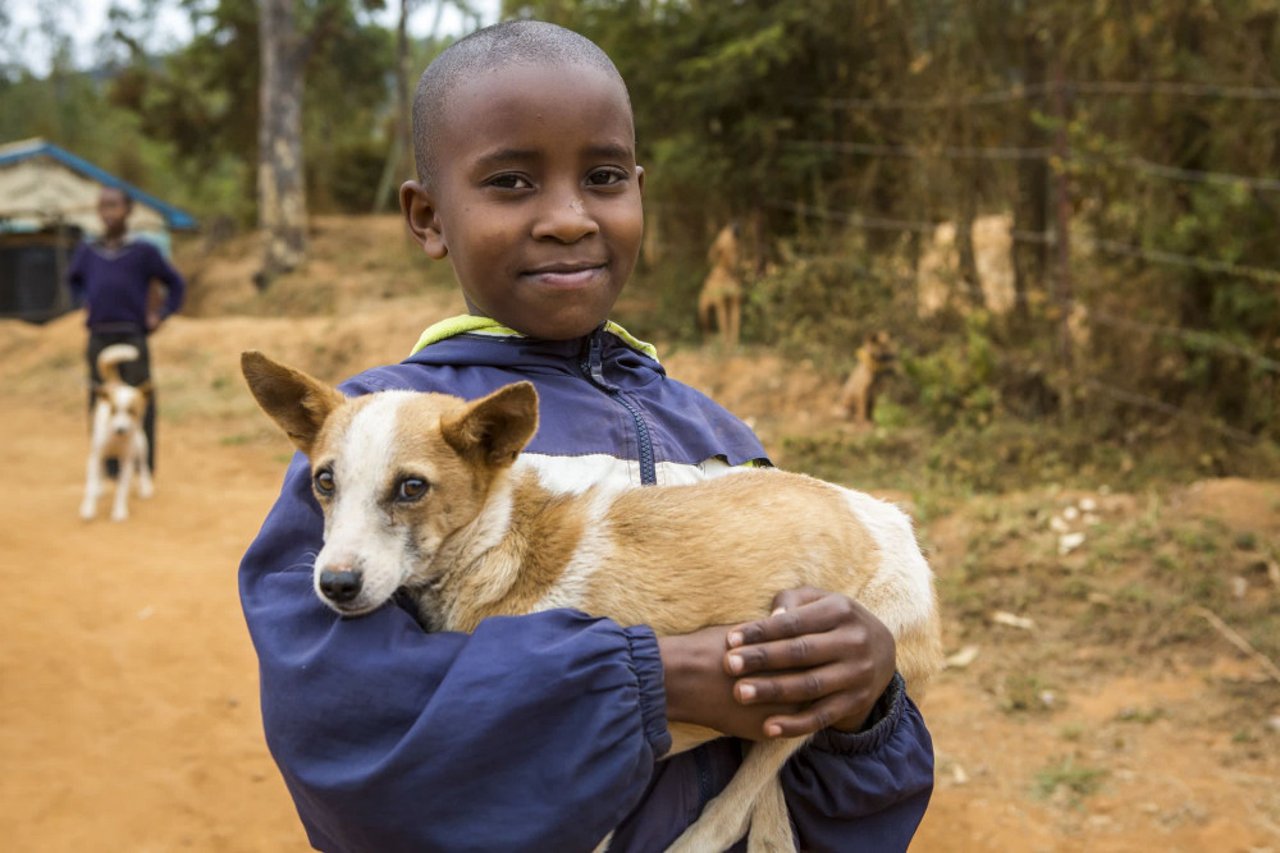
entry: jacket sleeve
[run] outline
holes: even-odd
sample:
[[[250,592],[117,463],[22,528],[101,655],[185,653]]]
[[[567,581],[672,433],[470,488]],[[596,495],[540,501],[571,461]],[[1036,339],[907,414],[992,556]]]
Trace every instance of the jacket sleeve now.
[[[66,279],[72,297],[76,305],[82,305],[85,297],[84,254],[86,250],[85,245],[82,243],[77,246],[73,255],[66,274]]]
[[[629,628],[567,610],[485,620],[473,634],[425,633],[407,610],[392,604],[360,618],[342,619],[325,607],[313,592],[311,562],[321,543],[322,519],[310,493],[307,461],[299,455],[290,467],[281,496],[239,569],[242,605],[259,660],[262,712],[267,741],[314,846],[323,850],[399,851],[446,850],[588,851],[641,800],[658,759],[670,746],[657,641],[648,628]]]
[[[872,714],[879,718],[867,730],[851,735],[828,729],[821,732],[788,763],[782,774],[786,801],[803,850],[816,853],[866,851],[877,853],[906,850],[927,808],[934,784],[934,759],[931,738],[918,709],[907,694],[901,677],[896,675]]]
[[[179,311],[185,299],[186,284],[184,279],[176,269],[157,248],[152,247],[152,258],[150,274],[151,278],[160,280],[167,287],[167,296],[164,308],[163,316],[167,317]]]

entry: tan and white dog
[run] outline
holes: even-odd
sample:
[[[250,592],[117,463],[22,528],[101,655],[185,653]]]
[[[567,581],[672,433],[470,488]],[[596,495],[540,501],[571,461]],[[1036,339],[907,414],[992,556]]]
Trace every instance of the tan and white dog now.
[[[736,225],[730,224],[721,229],[708,252],[708,259],[712,267],[700,290],[697,309],[698,325],[703,335],[708,337],[713,331],[718,331],[724,344],[730,348],[736,347],[739,340],[743,297],[743,287],[739,261],[738,230]]]
[[[684,634],[709,625],[740,623],[765,617],[776,592],[804,585],[841,592],[861,602],[889,627],[897,641],[897,666],[914,695],[940,666],[941,646],[932,574],[918,547],[909,518],[887,502],[801,475],[758,468],[685,485],[641,487],[599,485],[572,492],[553,491],[521,452],[538,427],[537,393],[529,382],[512,383],[473,403],[443,394],[387,391],[349,399],[333,387],[253,351],[242,355],[242,370],[258,403],[311,461],[313,489],[324,514],[325,542],[314,563],[315,590],[326,604],[347,617],[365,614],[385,604],[400,587],[414,595],[423,623],[433,629],[471,631],[486,617],[566,607],[612,618],[623,625],[648,624],[660,635]],[[670,849],[692,853],[729,848],[750,828],[751,850],[795,849],[777,772],[805,738],[755,743],[729,785]],[[674,754],[721,735],[709,729],[673,724]]]
[[[117,458],[119,466],[111,517],[113,521],[125,521],[129,516],[128,495],[136,473],[139,497],[150,498],[154,491],[148,460],[148,447],[143,422],[150,392],[150,382],[134,387],[121,379],[119,365],[140,358],[138,348],[128,344],[114,344],[103,349],[97,357],[98,370],[103,381],[95,390],[90,450],[87,462],[85,491],[80,510],[82,519],[90,520],[96,516],[97,503],[103,490],[104,473],[107,459]]]

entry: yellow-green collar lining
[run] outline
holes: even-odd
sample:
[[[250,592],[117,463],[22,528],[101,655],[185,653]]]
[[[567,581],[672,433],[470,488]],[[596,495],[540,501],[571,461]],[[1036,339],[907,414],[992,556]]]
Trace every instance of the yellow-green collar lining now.
[[[411,351],[410,355],[415,354],[427,346],[461,334],[480,334],[501,337],[524,337],[520,333],[489,318],[475,315],[458,315],[438,322],[427,328],[421,335]],[[635,337],[614,321],[606,321],[605,330],[616,336],[632,348],[658,361],[657,351],[654,346]]]

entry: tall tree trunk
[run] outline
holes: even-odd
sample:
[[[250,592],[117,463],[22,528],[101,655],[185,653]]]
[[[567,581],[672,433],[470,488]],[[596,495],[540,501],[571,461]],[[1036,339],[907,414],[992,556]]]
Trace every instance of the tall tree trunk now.
[[[411,0],[399,0],[399,10],[396,33],[395,70],[396,112],[395,128],[373,203],[373,212],[378,213],[389,209],[397,195],[398,181],[404,174],[403,164],[406,154],[413,151],[409,94],[409,53],[407,29],[407,22],[410,11]],[[443,0],[439,0],[438,8],[443,8]]]
[[[259,196],[259,225],[266,239],[263,266],[255,279],[259,289],[265,289],[274,277],[299,265],[305,259],[307,214],[303,162],[302,117],[305,56],[294,13],[294,0],[258,0],[261,62],[258,190]]]
[[[1017,194],[1013,210],[1015,235],[1014,253],[1015,287],[1017,295],[1016,310],[1019,317],[1026,320],[1030,294],[1034,290],[1043,290],[1047,257],[1047,243],[1040,239],[1048,229],[1049,184],[1051,179],[1045,159],[1021,159],[1016,164]],[[1047,79],[1047,63],[1044,48],[1032,30],[1022,36],[1022,83],[1029,87],[1043,86]],[[1046,131],[1036,123],[1033,109],[1022,110],[1018,131],[1022,147],[1042,148],[1047,146]]]

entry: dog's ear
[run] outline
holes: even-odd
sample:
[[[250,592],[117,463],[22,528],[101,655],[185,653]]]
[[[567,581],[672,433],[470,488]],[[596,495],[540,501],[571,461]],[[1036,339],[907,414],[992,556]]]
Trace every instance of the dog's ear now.
[[[461,410],[441,417],[441,428],[445,441],[463,456],[481,460],[494,467],[505,467],[511,465],[538,429],[538,400],[536,391],[531,382],[523,381],[503,387],[485,397],[468,404]]]
[[[298,370],[281,365],[257,351],[248,351],[241,354],[241,369],[251,391],[260,406],[277,424],[303,453],[309,456],[318,433],[331,412],[343,403],[346,399],[340,391]]]
[[[152,380],[148,379],[139,385],[134,387],[144,396],[150,396],[153,391],[153,385]]]

